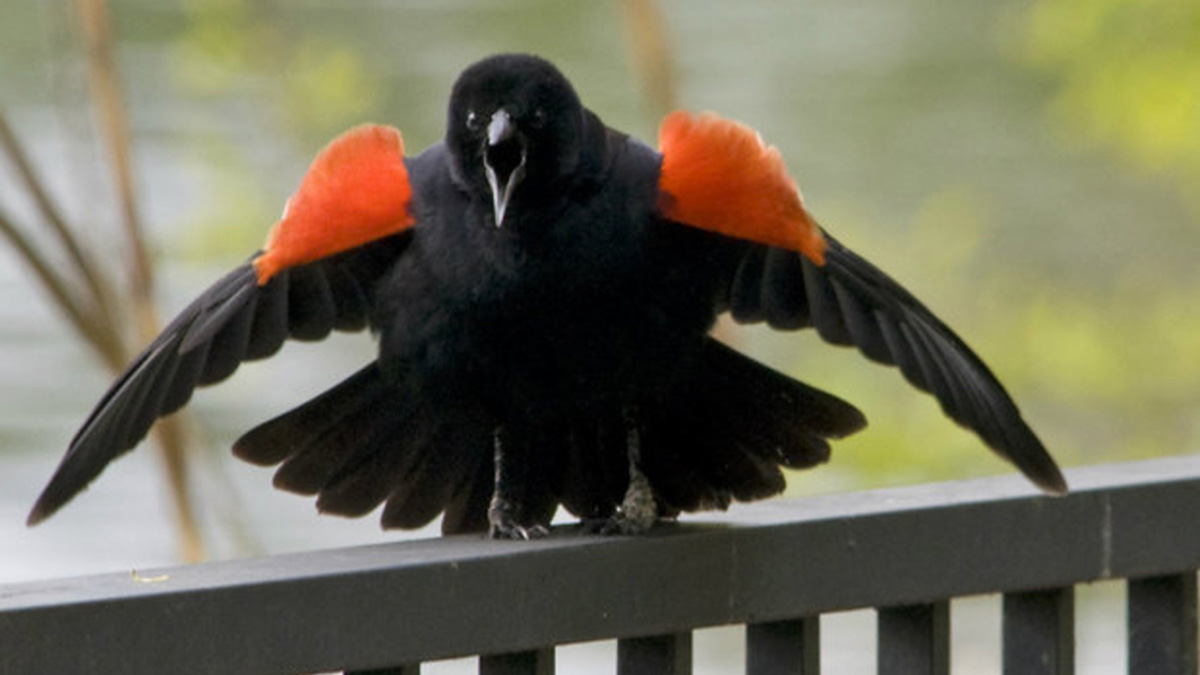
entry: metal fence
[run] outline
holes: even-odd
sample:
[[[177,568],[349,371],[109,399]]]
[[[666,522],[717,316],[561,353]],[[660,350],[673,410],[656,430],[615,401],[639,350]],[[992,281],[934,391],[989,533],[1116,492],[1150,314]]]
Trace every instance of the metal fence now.
[[[584,537],[562,527],[545,541],[503,542],[457,537],[213,563],[159,570],[0,586],[0,674],[303,673],[323,671],[412,675],[430,660],[478,654],[481,674],[552,673],[556,645],[616,637],[618,674],[690,673],[692,629],[744,623],[747,674],[818,673],[821,614],[856,608],[877,608],[877,670],[888,675],[949,673],[950,598],[1002,593],[1002,672],[1014,675],[1074,673],[1074,585],[1101,579],[1127,579],[1128,671],[1138,675],[1197,674],[1197,568],[1200,564],[1200,457],[1180,457],[1069,471],[1073,492],[1064,498],[1043,498],[1017,478],[990,479],[760,503],[704,520],[688,519],[639,538]]]

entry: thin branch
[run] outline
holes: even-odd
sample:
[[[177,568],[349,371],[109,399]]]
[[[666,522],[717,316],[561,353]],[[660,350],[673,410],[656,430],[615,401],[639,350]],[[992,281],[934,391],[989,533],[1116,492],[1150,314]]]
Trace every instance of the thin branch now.
[[[204,545],[199,532],[199,527],[189,496],[188,468],[184,460],[190,443],[184,415],[178,413],[169,417],[158,420],[152,430],[153,436],[161,450],[160,455],[167,478],[169,491],[177,521],[181,560],[197,563],[206,557]]]
[[[111,316],[114,304],[112,287],[92,258],[80,245],[78,239],[45,189],[21,144],[9,125],[4,111],[0,108],[0,144],[13,166],[40,213],[57,237],[72,262],[77,268],[102,317]]]
[[[653,0],[620,0],[620,6],[626,44],[632,54],[634,69],[640,81],[644,93],[656,114],[661,117],[676,107],[676,82],[667,24],[658,3]]]
[[[101,125],[108,147],[122,211],[125,234],[131,257],[131,290],[142,315],[144,331],[148,323],[156,333],[157,327],[150,304],[153,286],[153,275],[136,201],[132,173],[131,144],[127,112],[123,102],[117,68],[114,60],[107,6],[105,0],[77,0],[76,4],[88,53],[89,70],[93,96],[100,117]]]
[[[153,271],[138,212],[133,179],[130,132],[114,56],[106,0],[75,0],[88,55],[91,89],[109,151],[123,215],[124,228],[131,259],[131,302],[138,319],[139,332],[144,340],[151,340],[160,328],[153,301]],[[190,498],[186,460],[187,437],[176,420],[162,420],[156,426],[155,434],[173,503],[181,542],[181,555],[187,561],[197,561],[205,557]]]
[[[119,368],[126,357],[119,337],[111,330],[111,325],[94,313],[83,310],[68,282],[4,212],[0,211],[0,232],[19,253],[80,335],[95,348],[108,365]]]

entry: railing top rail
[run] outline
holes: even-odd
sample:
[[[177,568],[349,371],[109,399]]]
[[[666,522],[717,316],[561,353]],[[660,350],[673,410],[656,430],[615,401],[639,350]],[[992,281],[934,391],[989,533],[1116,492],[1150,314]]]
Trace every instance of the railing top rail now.
[[[761,503],[659,529],[642,539],[577,536],[564,527],[542,542],[495,542],[472,536],[414,541],[144,571],[0,586],[0,673],[76,672],[279,673],[382,666],[469,654],[504,652],[593,639],[663,633],[695,627],[801,616],[860,607],[898,605],[980,593],[1054,587],[1105,578],[1167,574],[1200,567],[1200,530],[1193,521],[1200,508],[1200,455],[1068,471],[1073,493],[1061,498],[1042,497],[1014,476]]]

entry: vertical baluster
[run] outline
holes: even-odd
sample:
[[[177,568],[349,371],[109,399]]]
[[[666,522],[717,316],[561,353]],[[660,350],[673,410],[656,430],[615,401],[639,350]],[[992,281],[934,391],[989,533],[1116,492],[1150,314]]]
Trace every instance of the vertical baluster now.
[[[344,675],[420,675],[421,666],[420,663],[414,663],[393,667],[367,670],[345,671]]]
[[[489,655],[480,655],[479,660],[479,675],[553,675],[555,671],[555,652],[554,647],[529,651]]]
[[[931,604],[895,607],[878,609],[878,633],[877,672],[881,675],[948,675],[950,658],[950,609],[948,599]]]
[[[820,675],[820,618],[815,616],[800,619],[748,624],[746,628],[746,675]]]
[[[689,675],[692,671],[692,635],[690,631],[664,635],[618,639],[617,670],[618,675]]]
[[[1128,657],[1130,675],[1197,675],[1197,580],[1195,571],[1178,575],[1130,579],[1127,585]]]
[[[1003,666],[1005,675],[1071,675],[1074,671],[1074,587],[1004,594],[1002,623],[1003,643]]]

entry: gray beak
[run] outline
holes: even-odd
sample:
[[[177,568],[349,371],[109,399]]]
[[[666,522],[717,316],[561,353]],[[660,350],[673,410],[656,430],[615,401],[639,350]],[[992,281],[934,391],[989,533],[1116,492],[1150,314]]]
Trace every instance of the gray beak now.
[[[506,210],[516,185],[520,183],[525,174],[526,150],[524,139],[517,131],[509,113],[502,108],[493,114],[487,128],[487,141],[483,155],[485,172],[492,194],[496,228],[502,226]]]

